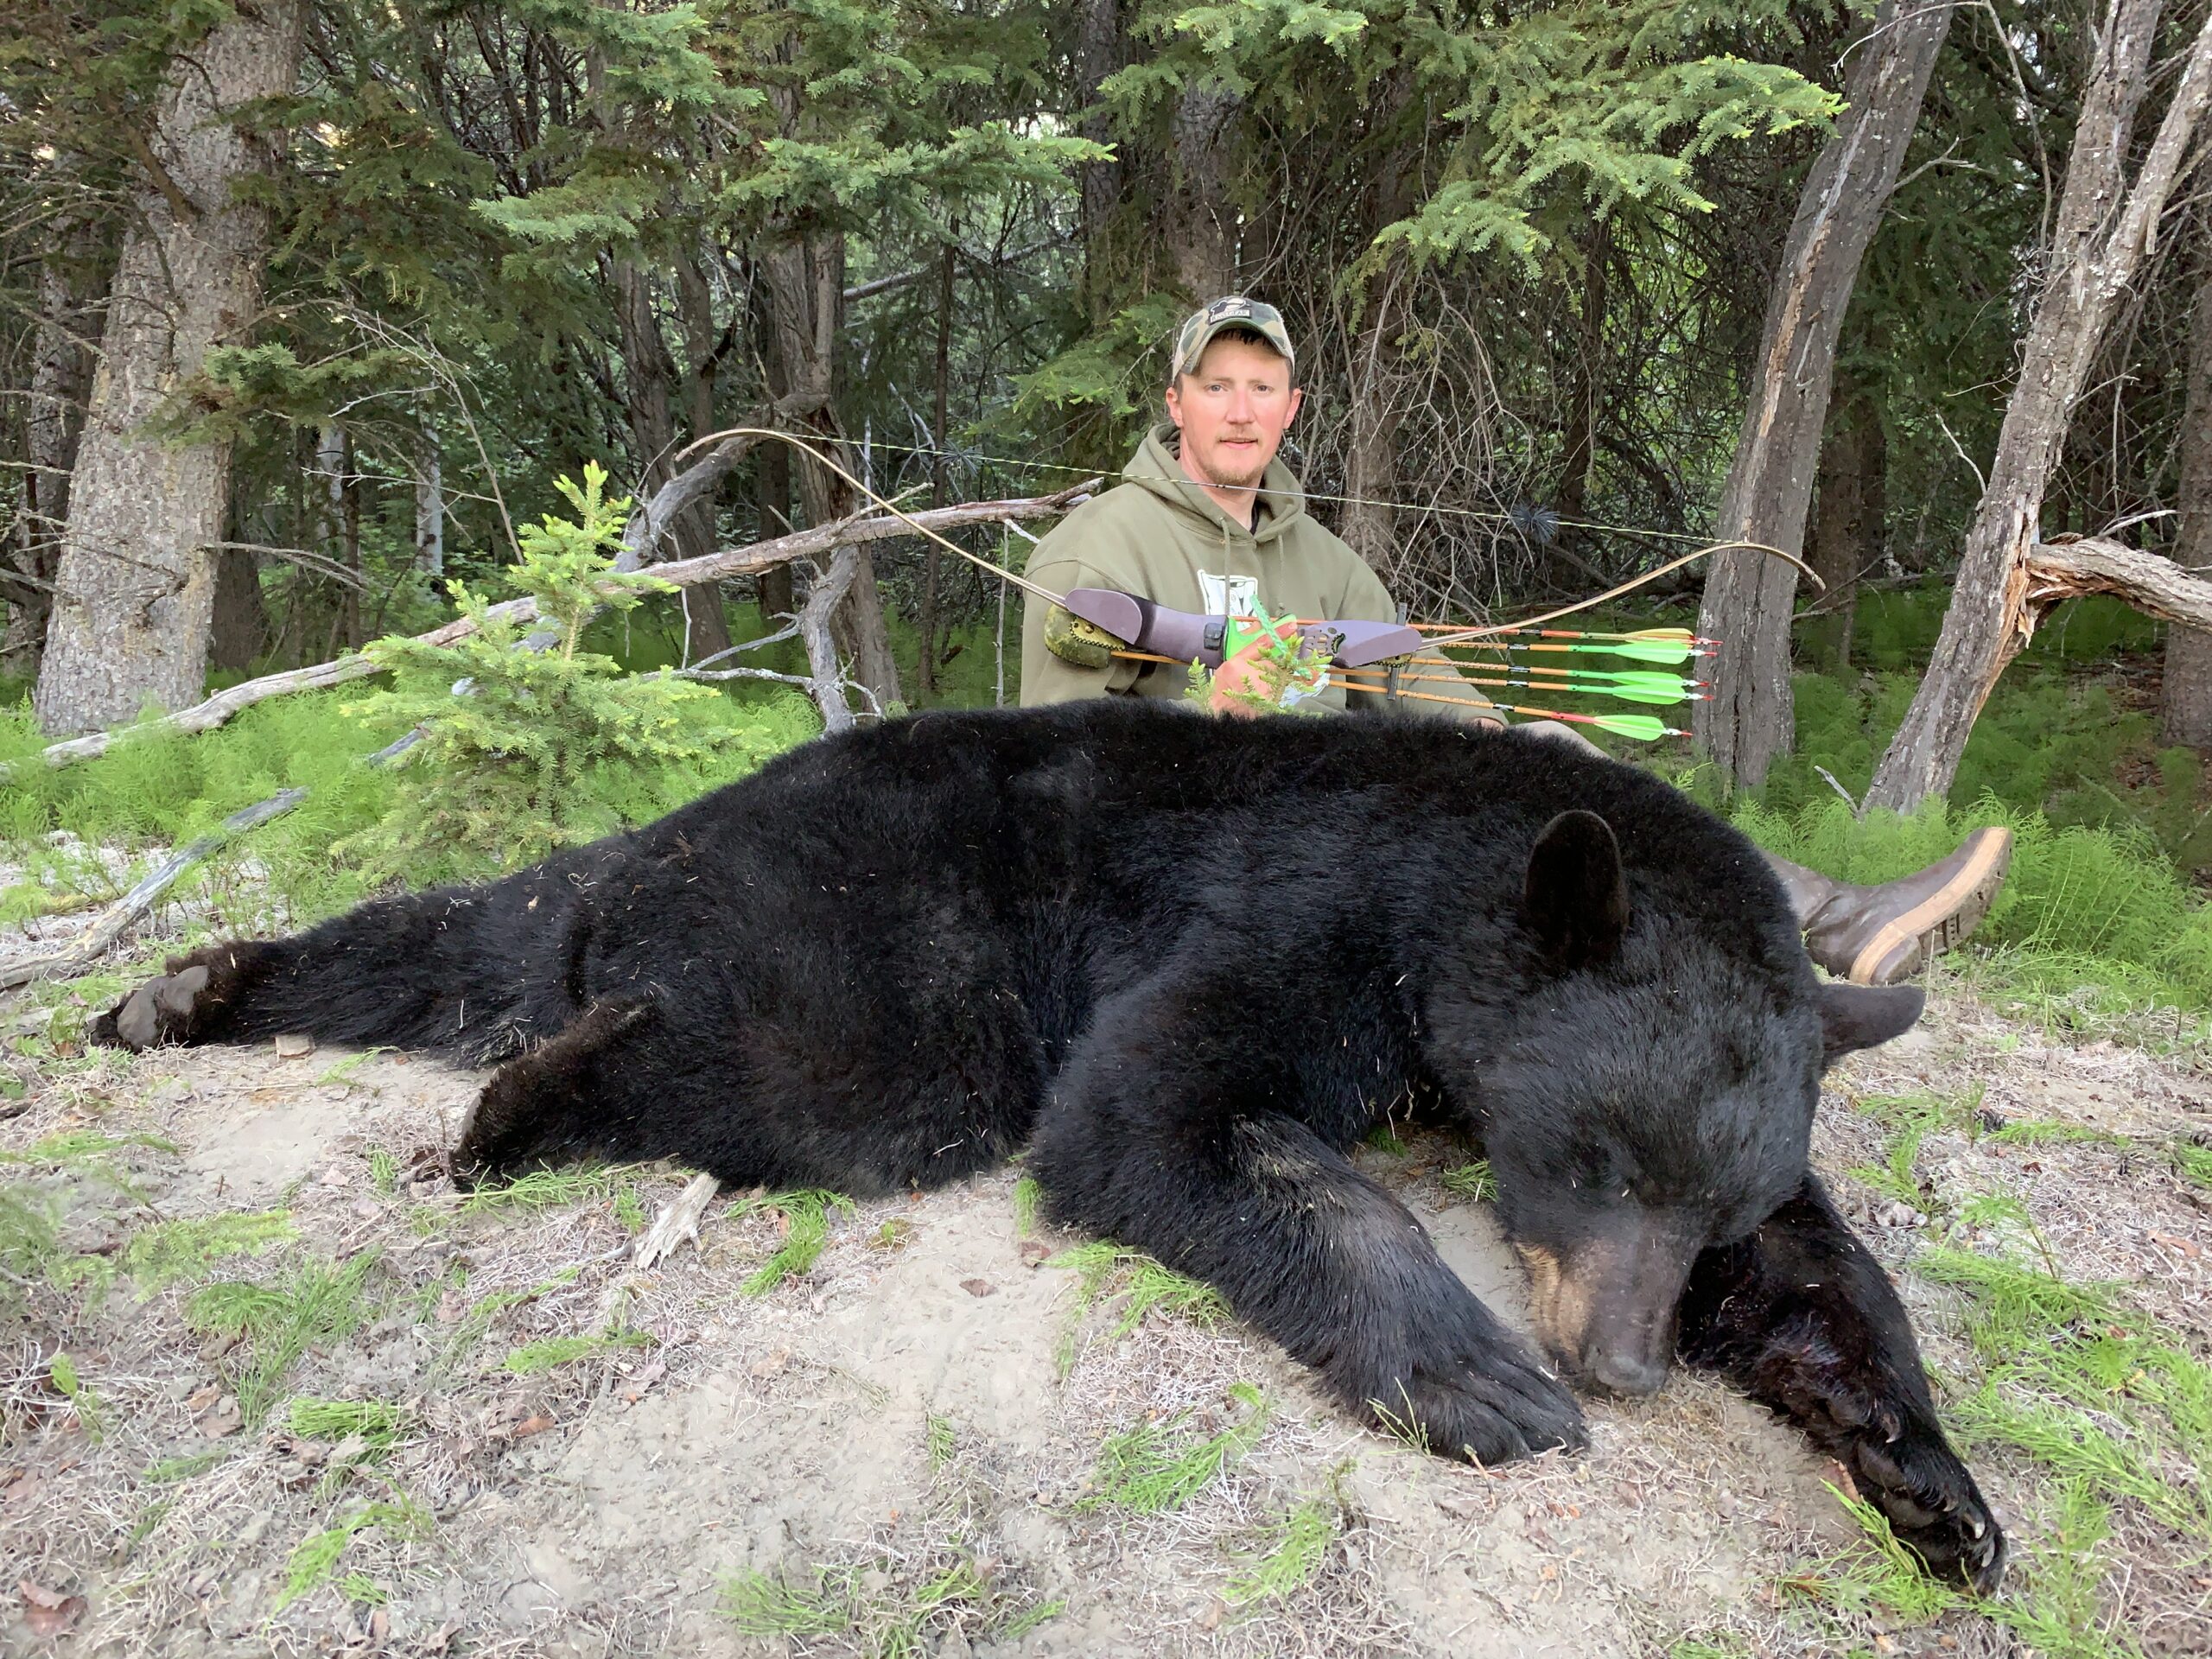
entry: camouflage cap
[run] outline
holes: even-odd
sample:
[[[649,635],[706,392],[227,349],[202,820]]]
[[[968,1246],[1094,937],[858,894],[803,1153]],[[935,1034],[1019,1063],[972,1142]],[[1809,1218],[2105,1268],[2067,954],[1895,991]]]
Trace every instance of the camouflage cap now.
[[[1238,328],[1259,334],[1295,369],[1295,355],[1287,327],[1275,308],[1237,295],[1216,298],[1191,316],[1178,328],[1170,378],[1194,372],[1207,345],[1223,332]]]

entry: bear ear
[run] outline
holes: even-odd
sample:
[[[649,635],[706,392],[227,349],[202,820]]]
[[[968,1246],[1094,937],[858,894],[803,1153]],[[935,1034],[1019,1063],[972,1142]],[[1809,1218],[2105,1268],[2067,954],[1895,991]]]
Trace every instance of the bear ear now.
[[[1827,981],[1819,986],[1818,1005],[1823,1035],[1824,1070],[1848,1053],[1883,1044],[1902,1034],[1916,1022],[1924,1007],[1925,993],[1916,986],[1869,988],[1839,981]]]
[[[1618,844],[1607,822],[1594,813],[1576,809],[1556,816],[1540,834],[1525,871],[1522,905],[1526,918],[1555,964],[1568,969],[1611,957],[1629,925],[1629,901]]]

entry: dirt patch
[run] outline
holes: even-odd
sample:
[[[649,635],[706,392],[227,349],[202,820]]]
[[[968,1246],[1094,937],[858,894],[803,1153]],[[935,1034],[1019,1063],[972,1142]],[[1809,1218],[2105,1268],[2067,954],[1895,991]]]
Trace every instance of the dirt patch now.
[[[1661,1395],[1626,1408],[1592,1402],[1591,1451],[1486,1472],[1452,1465],[1349,1424],[1274,1347],[1235,1326],[1156,1313],[1117,1338],[1112,1292],[1078,1324],[1078,1273],[1051,1263],[1076,1238],[1024,1233],[1015,1169],[939,1193],[831,1211],[817,1262],[756,1296],[743,1289],[803,1222],[753,1195],[722,1195],[703,1217],[701,1247],[641,1277],[628,1270],[635,1228],[681,1189],[681,1171],[617,1171],[504,1205],[467,1203],[435,1174],[476,1079],[405,1055],[202,1049],[128,1059],[75,1050],[69,1006],[16,1039],[9,1189],[50,1218],[54,1240],[10,1308],[0,1471],[0,1551],[39,1594],[84,1599],[67,1619],[10,1586],[7,1641],[68,1653],[1343,1655],[1599,1656],[1835,1651],[1835,1624],[1805,1617],[1786,1583],[1857,1536],[1802,1440],[1721,1387],[1679,1372]],[[2212,1127],[2212,1090],[2184,1068],[2126,1048],[2052,1046],[1954,994],[1922,1032],[1838,1073],[1821,1118],[1818,1159],[1879,1251],[1903,1270],[1968,1192],[2015,1194],[2069,1272],[2113,1281],[2196,1341],[2206,1339],[2212,1244],[2206,1198],[2154,1150]],[[1438,1180],[1465,1153],[1430,1139],[1364,1161],[1416,1208],[1453,1268],[1505,1318],[1522,1317],[1522,1282],[1481,1206],[1458,1201]],[[2141,1553],[2115,1610],[2155,1652],[2206,1651],[2212,1630],[2180,1543],[2123,1509],[2115,1545]],[[1173,1453],[1226,1434],[1236,1446],[1179,1508],[1146,1514],[1103,1500],[1102,1459],[1145,1426]],[[297,1237],[144,1272],[132,1242],[198,1218],[282,1211]],[[1893,1132],[1880,1101],[1920,1096],[1957,1107],[1916,1144],[1917,1204],[1842,1173],[1883,1164]],[[1916,1629],[1876,1618],[1885,1652],[2005,1652],[2006,1632],[1963,1613]],[[2035,1465],[1998,1452],[1976,1455],[2000,1512],[2031,1543],[2049,1506]],[[1902,1272],[1937,1368],[1965,1369],[1957,1294]],[[315,1434],[300,1400],[391,1407],[385,1430]],[[2000,1141],[1991,1124],[2059,1123],[2110,1140]],[[241,1337],[224,1323],[226,1296],[260,1322]]]

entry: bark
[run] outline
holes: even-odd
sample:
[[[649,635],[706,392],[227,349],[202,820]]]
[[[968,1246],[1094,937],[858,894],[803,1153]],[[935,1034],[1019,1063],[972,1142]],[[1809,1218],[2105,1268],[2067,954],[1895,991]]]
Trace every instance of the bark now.
[[[339,611],[333,620],[329,646],[324,655],[335,655],[339,646],[355,651],[365,642],[359,601],[360,588],[359,512],[359,490],[350,432],[340,423],[332,422],[322,427],[317,449],[317,463],[325,512],[324,550],[333,564],[352,575],[354,580],[340,583]]]
[[[121,251],[77,466],[35,709],[48,732],[75,733],[131,719],[147,702],[174,709],[197,700],[204,683],[215,588],[215,558],[206,544],[221,538],[230,482],[228,442],[162,442],[145,428],[200,370],[210,346],[248,335],[256,319],[268,232],[265,211],[240,199],[233,188],[269,164],[270,143],[230,118],[242,104],[291,92],[302,52],[305,0],[262,0],[228,16],[194,46],[180,50],[166,75],[149,145],[153,177],[143,181]]]
[[[1236,122],[1242,99],[1226,88],[1200,85],[1185,88],[1172,116],[1176,185],[1165,204],[1170,215],[1163,228],[1180,286],[1198,302],[1236,290],[1237,266],[1237,214],[1231,190]]]
[[[1885,0],[1846,89],[1850,104],[1806,181],[1769,301],[1751,401],[1718,513],[1715,539],[1754,541],[1797,554],[1802,548],[1841,323],[1863,259],[1899,174],[1933,67],[1950,23],[1951,8],[1910,0]],[[1740,785],[1755,788],[1794,737],[1789,658],[1796,575],[1789,563],[1755,552],[1719,555],[1708,575],[1700,615],[1700,632],[1725,638],[1731,648],[1713,664],[1712,699],[1694,705],[1694,728],[1700,744]]]
[[[1582,292],[1578,315],[1575,356],[1570,369],[1563,434],[1560,484],[1554,496],[1560,519],[1575,522],[1586,518],[1588,483],[1595,452],[1599,404],[1605,394],[1605,326],[1610,302],[1609,275],[1613,255],[1610,220],[1601,220],[1594,226],[1590,246],[1584,251]],[[1557,535],[1563,548],[1584,553],[1586,535],[1571,522],[1563,524]]]
[[[73,214],[56,228],[35,274],[36,312],[30,331],[31,361],[24,412],[24,480],[16,535],[0,567],[0,597],[7,605],[7,622],[0,639],[0,672],[34,679],[39,670],[68,510],[70,488],[94,363],[86,332],[94,325],[106,274],[92,224],[86,215]]]
[[[2196,573],[2212,567],[2212,253],[2201,230],[2181,442],[2178,524],[2171,556],[2177,566]],[[2212,750],[2212,632],[2177,625],[2168,631],[2162,704],[2164,738],[2166,742]]]
[[[950,241],[942,248],[934,369],[932,505],[943,506],[949,499],[947,465],[951,324],[955,292],[955,247]],[[941,563],[940,549],[931,543],[925,545],[917,671],[919,687],[924,693],[935,693]]]
[[[2072,412],[2120,296],[2140,268],[2194,132],[2212,95],[2212,16],[2207,16],[2193,43],[2160,128],[2131,188],[2125,174],[2134,117],[2145,93],[2160,7],[2158,0],[2114,0],[2091,70],[2057,214],[2048,275],[2033,309],[2018,381],[2010,400],[1982,500],[1968,531],[1952,598],[1929,670],[1872,781],[1866,804],[1906,812],[1949,788],[1974,720],[2004,666],[2032,634],[2040,612],[2032,596],[2031,566],[2045,488],[2063,447]]]
[[[678,307],[689,361],[683,379],[689,431],[695,440],[715,429],[715,394],[718,337],[714,327],[711,290],[697,258],[688,252],[676,261]],[[686,657],[694,663],[728,648],[731,639],[720,585],[700,588],[696,598],[686,591]],[[679,543],[683,549],[711,550],[716,538],[718,490],[703,493],[685,516],[687,529]]]
[[[618,255],[611,263],[629,419],[639,468],[638,493],[642,499],[659,492],[675,474],[674,457],[680,447],[676,416],[678,370],[664,339],[647,273],[636,261]],[[667,547],[682,561],[700,557],[712,549],[714,499],[710,490],[685,504],[684,509],[653,524],[649,542],[638,550],[649,564]],[[728,629],[715,594],[685,595],[683,661],[690,663],[728,646]]]
[[[755,476],[757,533],[762,540],[791,530],[791,450],[781,443],[770,443],[760,448]],[[762,365],[770,401],[780,408],[787,389],[783,383],[764,283],[757,281],[749,285],[755,354]],[[791,567],[785,563],[760,573],[755,585],[763,633],[779,631],[798,610]]]
[[[1110,158],[1082,164],[1079,188],[1087,309],[1094,324],[1105,321],[1116,302],[1120,276],[1111,256],[1116,223],[1122,213],[1127,188],[1127,169],[1118,148]],[[1085,109],[1077,124],[1077,135],[1101,145],[1114,146],[1116,137],[1112,118],[1099,100],[1100,84],[1128,62],[1128,47],[1121,0],[1082,0],[1074,63]]]
[[[1365,310],[1356,338],[1348,391],[1349,410],[1343,507],[1338,533],[1387,584],[1394,586],[1397,547],[1393,503],[1397,499],[1396,435],[1400,419],[1395,342],[1402,334],[1411,271],[1402,253],[1394,252],[1365,295]],[[1367,233],[1370,240],[1412,211],[1418,154],[1394,143],[1381,156],[1369,200]],[[1394,79],[1377,123],[1392,126],[1402,117],[1414,90],[1410,76],[1402,73]]]
[[[258,556],[248,550],[233,548],[221,550],[218,556],[218,572],[211,631],[210,664],[217,670],[234,671],[248,669],[265,648],[267,635],[267,614],[261,595]]]
[[[1870,398],[1853,388],[1839,396],[1829,418],[1820,455],[1808,563],[1826,587],[1808,609],[1808,652],[1828,669],[1840,670],[1848,667],[1859,579],[1881,558],[1886,512],[1885,435],[1879,413]]]
[[[434,434],[425,433],[418,456],[414,486],[414,567],[436,584],[444,578],[445,527],[441,459]]]
[[[834,408],[836,354],[841,331],[843,250],[842,236],[813,237],[793,234],[778,238],[758,259],[766,289],[779,382],[779,411],[792,429],[810,435],[855,473]],[[879,589],[868,550],[855,550],[853,578],[831,621],[836,645],[851,662],[850,676],[885,706],[902,699]],[[793,469],[810,524],[819,525],[842,518],[851,511],[852,494],[842,480],[803,461]]]

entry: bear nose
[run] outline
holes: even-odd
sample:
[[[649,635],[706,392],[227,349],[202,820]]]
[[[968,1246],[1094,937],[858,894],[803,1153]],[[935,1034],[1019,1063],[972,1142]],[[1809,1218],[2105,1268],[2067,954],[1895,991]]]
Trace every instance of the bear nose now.
[[[1656,1392],[1664,1382],[1668,1370],[1664,1358],[1615,1351],[1604,1351],[1596,1355],[1586,1367],[1586,1375],[1594,1384],[1611,1393],[1622,1395],[1645,1395]]]

